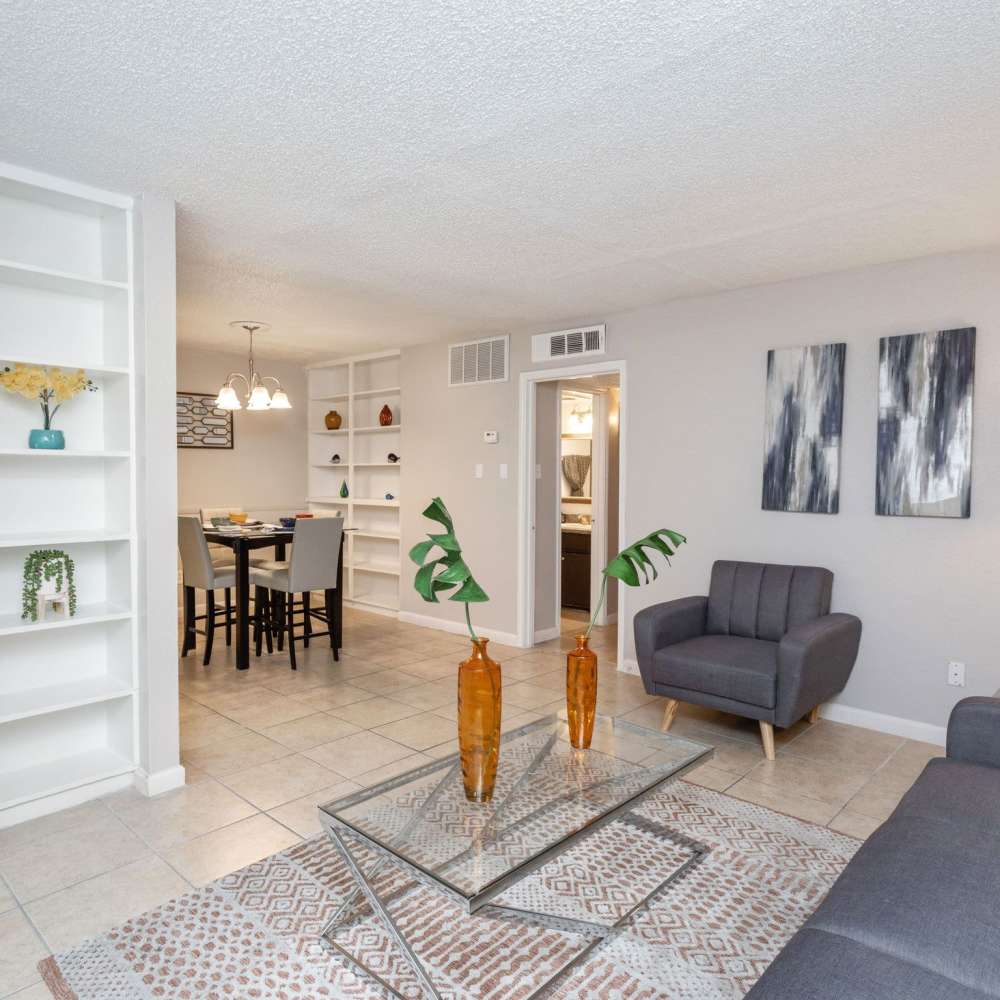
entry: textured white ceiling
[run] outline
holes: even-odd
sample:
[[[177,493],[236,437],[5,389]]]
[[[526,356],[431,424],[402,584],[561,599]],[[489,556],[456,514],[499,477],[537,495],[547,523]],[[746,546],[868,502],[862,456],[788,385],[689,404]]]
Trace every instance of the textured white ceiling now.
[[[1000,11],[995,0],[703,0],[536,0],[367,2],[222,0],[4,0],[0,5],[0,158],[116,189],[170,193],[178,202],[180,339],[237,348],[226,321],[250,315],[274,324],[260,352],[312,358],[462,334],[490,333],[529,323],[589,318],[660,300],[1000,241]]]

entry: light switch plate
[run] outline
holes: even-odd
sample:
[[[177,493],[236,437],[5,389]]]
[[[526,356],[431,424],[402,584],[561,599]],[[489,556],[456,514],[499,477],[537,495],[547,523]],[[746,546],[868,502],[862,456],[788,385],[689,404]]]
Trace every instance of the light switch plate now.
[[[502,480],[506,480],[508,477],[508,463],[499,463],[499,478]]]
[[[481,463],[476,463],[474,471],[474,475],[476,479],[482,479],[484,476],[484,465]]]

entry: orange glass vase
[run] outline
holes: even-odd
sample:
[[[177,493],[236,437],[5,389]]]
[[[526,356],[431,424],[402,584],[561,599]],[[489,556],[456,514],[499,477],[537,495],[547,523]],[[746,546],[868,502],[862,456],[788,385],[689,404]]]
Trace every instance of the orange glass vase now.
[[[567,654],[566,694],[569,735],[571,745],[578,749],[590,748],[596,712],[598,656],[589,648],[587,635],[577,635],[576,640],[577,646]]]
[[[458,737],[465,796],[470,802],[489,802],[493,795],[499,756],[501,712],[501,666],[489,657],[486,650],[488,639],[474,640],[471,656],[458,667]]]

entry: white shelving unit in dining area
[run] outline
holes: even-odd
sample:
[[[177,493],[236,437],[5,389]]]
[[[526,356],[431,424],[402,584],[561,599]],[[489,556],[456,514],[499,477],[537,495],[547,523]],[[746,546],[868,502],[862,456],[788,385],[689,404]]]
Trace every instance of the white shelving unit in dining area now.
[[[400,385],[400,352],[394,351],[357,356],[307,367],[309,394],[308,406],[309,510],[319,516],[344,515],[346,527],[351,528],[345,547],[345,602],[362,608],[392,614],[399,611],[400,549],[400,483],[402,415]],[[327,429],[324,418],[333,409],[343,418],[339,430]],[[378,416],[385,405],[392,411],[392,424],[383,427]],[[348,498],[340,497],[342,483],[347,482]],[[399,461],[390,461],[389,454],[400,456]],[[330,461],[337,454],[339,462]]]
[[[39,404],[0,388],[0,828],[28,815],[51,811],[38,802],[52,797],[52,809],[131,780],[138,758],[137,574],[132,199],[0,167],[0,370],[22,363],[83,370],[96,387],[65,402],[52,423],[65,434],[65,451],[34,450],[28,447],[29,430],[42,426]],[[75,561],[76,616],[32,622],[21,618],[22,573],[26,557],[35,549],[62,549]]]

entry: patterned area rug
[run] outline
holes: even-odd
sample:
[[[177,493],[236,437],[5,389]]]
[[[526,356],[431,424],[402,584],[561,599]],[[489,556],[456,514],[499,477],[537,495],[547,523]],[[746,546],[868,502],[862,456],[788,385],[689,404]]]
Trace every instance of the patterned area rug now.
[[[552,989],[552,997],[622,1000],[733,1000],[743,996],[822,898],[860,844],[851,838],[685,782],[678,782],[643,804],[637,812],[708,848],[707,856],[666,888],[616,936],[581,963]],[[174,900],[41,964],[44,981],[58,1000],[122,1000],[136,998],[303,1000],[316,997],[375,998],[388,995],[376,982],[321,945],[316,935],[354,884],[326,836],[314,838]],[[589,941],[580,934],[493,916],[465,916],[445,897],[421,886],[411,886],[389,908],[447,1000],[524,1000],[582,951]],[[516,885],[500,902],[607,925],[616,921],[690,855],[644,832],[640,824],[612,823]],[[406,997],[422,998],[420,987],[398,949],[375,918],[369,917],[338,933],[337,942]],[[406,885],[398,871],[387,867],[376,886],[381,895]]]

